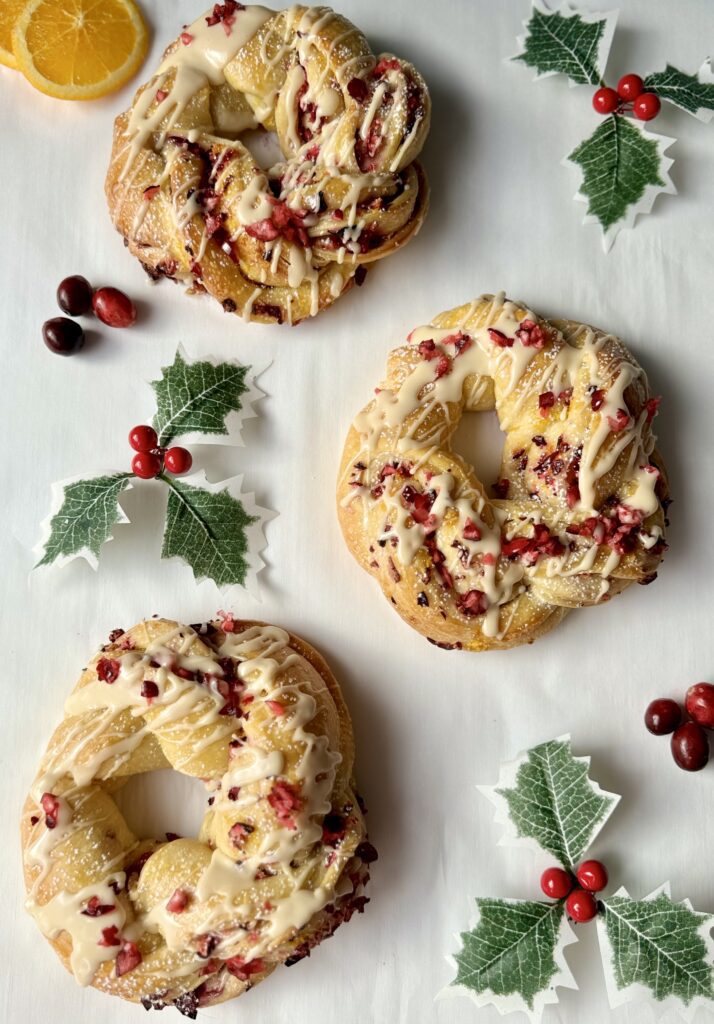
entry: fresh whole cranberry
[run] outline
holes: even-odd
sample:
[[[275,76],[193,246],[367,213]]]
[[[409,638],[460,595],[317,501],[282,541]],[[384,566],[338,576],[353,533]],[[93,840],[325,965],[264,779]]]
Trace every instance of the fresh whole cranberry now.
[[[580,889],[576,889],[568,895],[566,902],[566,910],[571,919],[577,923],[585,923],[593,919],[597,913],[597,902],[593,893]]]
[[[690,687],[687,692],[685,702],[686,709],[691,718],[704,728],[714,729],[714,685],[702,681]]]
[[[578,868],[576,873],[577,881],[583,889],[592,892],[598,892],[602,890],[606,887],[608,880],[608,876],[606,868],[600,861],[594,860],[589,860],[582,863]]]
[[[131,299],[121,291],[112,287],[102,287],[95,292],[92,301],[92,307],[97,317],[105,324],[110,327],[123,328],[133,325],[137,317],[136,309]]]
[[[129,432],[129,444],[136,452],[145,453],[153,451],[158,445],[158,437],[156,432],[151,426],[145,425],[137,425]]]
[[[664,735],[674,732],[681,723],[682,715],[680,705],[673,700],[663,698],[652,701],[647,707],[644,718],[647,730],[655,735]]]
[[[641,77],[636,74],[627,74],[620,79],[617,86],[617,94],[623,100],[632,102],[644,92],[644,83]]]
[[[74,275],[63,279],[57,290],[57,301],[61,310],[71,316],[80,316],[89,312],[92,306],[92,288],[87,279],[79,275]]]
[[[633,108],[634,115],[639,119],[645,121],[653,120],[661,110],[661,103],[657,95],[652,92],[644,92],[634,101]]]
[[[74,354],[82,349],[85,339],[84,331],[78,323],[65,317],[55,317],[45,322],[42,329],[43,339],[48,349],[57,355],[69,356]]]
[[[139,452],[133,457],[131,465],[133,473],[138,477],[142,479],[151,479],[157,477],[160,473],[162,468],[161,459],[156,455],[149,452]]]
[[[697,722],[686,722],[673,733],[671,741],[671,748],[673,757],[677,765],[684,770],[692,772],[702,770],[705,766],[709,758],[709,743],[705,732]]]
[[[186,473],[191,469],[192,463],[192,457],[189,451],[181,447],[172,447],[165,452],[164,459],[165,468],[173,475],[181,475]]]
[[[592,101],[594,109],[599,113],[604,115],[612,113],[618,108],[620,100],[617,93],[614,89],[607,87],[601,87],[594,93]]]
[[[541,889],[545,895],[553,899],[562,899],[566,897],[571,890],[573,885],[573,880],[570,874],[562,868],[552,867],[547,869],[542,873],[540,882]]]

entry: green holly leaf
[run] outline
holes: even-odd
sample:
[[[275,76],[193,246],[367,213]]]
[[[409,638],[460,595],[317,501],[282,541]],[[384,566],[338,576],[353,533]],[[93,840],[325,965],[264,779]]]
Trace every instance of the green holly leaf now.
[[[714,962],[710,932],[714,923],[714,917],[694,911],[688,901],[676,904],[666,890],[660,890],[644,900],[633,900],[623,889],[602,901],[603,911],[598,918],[598,935],[605,967],[610,1001],[613,1007],[628,1001],[641,1000],[644,988],[647,996],[677,1008],[689,1007],[692,1013],[700,1002],[714,999]]]
[[[624,116],[610,115],[602,121],[591,136],[572,151],[566,159],[580,167],[583,177],[581,187],[575,198],[589,204],[584,223],[595,221],[602,227],[604,248],[607,252],[621,228],[631,227],[638,213],[649,213],[656,197],[663,192],[673,194],[677,192],[667,172],[673,161],[665,155],[665,151],[674,140],[648,133]]]
[[[200,487],[175,478],[161,476],[169,488],[162,557],[167,558],[178,556],[190,566],[197,581],[208,577],[219,586],[238,584],[245,586],[262,565],[259,552],[264,545],[262,529],[270,514],[255,505],[252,495],[244,495],[241,491],[242,477],[211,485],[202,477]]]
[[[705,122],[709,122],[714,114],[714,76],[710,60],[706,60],[696,75],[690,75],[668,64],[664,71],[648,74],[644,81],[646,89],[655,91],[661,99],[665,100]]]
[[[119,473],[88,479],[74,479],[53,485],[53,500],[51,512],[42,525],[42,538],[35,552],[39,557],[35,568],[58,561],[64,564],[76,557],[83,557],[96,569],[100,547],[112,538],[113,527],[118,524],[127,523],[128,519],[119,502],[120,495],[130,487],[131,473]]]
[[[605,792],[588,777],[590,758],[573,756],[568,736],[533,747],[512,762],[502,765],[498,787],[479,787],[497,807],[496,820],[507,826],[508,832],[518,840],[534,841],[544,850],[548,851],[567,869],[572,870],[578,863],[617,805],[620,796]]]
[[[498,899],[477,899],[478,920],[472,930],[460,934],[462,949],[452,957],[458,973],[445,994],[453,992],[470,995],[479,1006],[494,1004],[501,1013],[521,1009],[536,1021],[546,1004],[557,1002],[556,987],[576,987],[563,953],[564,947],[577,940],[566,920],[562,902],[551,903]]]
[[[260,395],[248,375],[249,368],[233,362],[213,363],[205,360],[191,363],[184,358],[184,353],[179,349],[171,366],[162,368],[162,378],[151,383],[156,395],[157,409],[153,424],[159,436],[159,444],[164,447],[180,436],[199,443],[208,439],[214,442],[221,437],[237,442],[242,419],[253,413],[249,403]]]
[[[522,49],[513,59],[521,61],[536,70],[536,78],[562,73],[568,76],[572,83],[597,85],[601,82],[613,37],[617,16],[616,12],[599,15],[587,15],[571,9],[564,5],[561,10],[551,11],[539,0],[534,0],[531,18],[525,24],[526,34],[517,40]]]

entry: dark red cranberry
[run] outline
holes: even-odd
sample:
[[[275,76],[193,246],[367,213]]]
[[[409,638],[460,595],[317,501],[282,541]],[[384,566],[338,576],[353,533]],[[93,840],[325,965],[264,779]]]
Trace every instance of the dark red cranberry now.
[[[606,887],[608,880],[608,876],[606,868],[600,861],[594,860],[589,860],[582,863],[578,868],[576,874],[577,880],[582,888],[591,892],[598,892],[602,890]]]
[[[156,432],[151,426],[145,425],[137,425],[129,432],[129,444],[136,452],[145,453],[153,451],[158,446],[158,437]]]
[[[173,475],[181,475],[187,473],[191,469],[192,463],[192,457],[189,451],[182,447],[172,447],[165,452],[164,459],[164,464],[167,471]]]
[[[702,681],[690,687],[687,691],[685,705],[688,713],[694,721],[705,728],[714,729],[714,685]]]
[[[671,741],[672,754],[677,765],[684,770],[692,772],[702,770],[709,760],[709,743],[705,732],[697,722],[686,722],[673,733]]]
[[[542,873],[540,881],[541,888],[544,894],[553,899],[562,899],[566,897],[571,890],[573,885],[573,880],[570,874],[562,868],[552,867],[547,869]]]
[[[576,889],[569,894],[566,900],[566,910],[571,919],[577,923],[584,923],[593,919],[597,913],[597,903],[595,897],[591,892],[580,889]]]
[[[79,275],[73,275],[62,280],[57,290],[57,301],[61,310],[71,316],[80,316],[89,312],[92,306],[92,288],[87,279]]]
[[[141,479],[151,479],[157,477],[161,471],[161,461],[159,457],[151,453],[140,452],[135,455],[131,464],[133,473]]]
[[[187,891],[178,887],[168,901],[165,908],[172,913],[182,913],[188,905],[190,897]]]
[[[92,301],[92,307],[97,317],[107,326],[119,328],[129,327],[135,323],[137,316],[136,309],[131,299],[119,290],[111,287],[102,287],[95,292]]]
[[[115,963],[116,977],[118,978],[136,968],[142,961],[142,956],[136,944],[131,941],[124,941],[118,954]]]
[[[652,701],[647,708],[645,714],[645,726],[653,735],[665,735],[673,732],[680,725],[682,717],[681,709],[678,703],[673,700],[663,698]]]
[[[78,323],[65,317],[56,317],[46,321],[43,325],[42,332],[45,344],[53,353],[65,356],[73,355],[82,349],[85,339],[84,331]]]

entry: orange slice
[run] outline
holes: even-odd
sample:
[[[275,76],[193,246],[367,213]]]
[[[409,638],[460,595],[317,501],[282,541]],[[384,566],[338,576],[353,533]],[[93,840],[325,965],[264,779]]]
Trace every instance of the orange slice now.
[[[0,63],[12,68],[19,67],[13,51],[12,38],[12,30],[22,9],[26,4],[28,0],[0,0]]]
[[[148,32],[142,16],[133,0],[29,0],[21,8],[12,33],[13,50],[19,67],[31,83],[42,92],[61,99],[88,100],[103,96],[119,88],[133,76],[140,66],[148,48]]]

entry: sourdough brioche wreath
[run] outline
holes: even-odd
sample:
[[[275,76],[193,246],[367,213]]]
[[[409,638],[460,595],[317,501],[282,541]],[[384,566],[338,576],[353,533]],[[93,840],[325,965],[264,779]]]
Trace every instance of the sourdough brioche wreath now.
[[[169,46],[156,75],[138,91],[131,110],[117,118],[106,192],[112,220],[130,249],[152,276],[165,276],[191,284],[193,290],[206,291],[246,321],[295,324],[329,306],[355,283],[363,283],[366,265],[387,256],[408,241],[420,227],[428,207],[428,185],[417,160],[430,126],[430,99],[424,80],[411,64],[387,53],[375,58],[362,32],[330,8],[294,6],[279,12],[229,1],[204,14]],[[242,137],[254,128],[275,132],[284,158],[268,170],[261,170]]]
[[[433,324],[413,331],[406,344],[390,353],[386,380],[351,427],[344,450],[338,485],[338,514],[348,547],[406,621],[438,646],[474,650],[506,648],[532,641],[555,626],[571,609],[604,602],[633,582],[650,583],[663,556],[667,482],[650,426],[660,400],[650,395],[646,376],[624,345],[612,335],[571,320],[545,321],[518,303],[488,295],[437,317]],[[500,477],[490,500],[472,468],[450,448],[450,442],[464,412],[495,409],[506,437]]]
[[[354,748],[350,719],[338,685],[323,659],[307,643],[277,627],[238,621],[223,612],[221,620],[194,628],[158,618],[116,632],[83,672],[66,705],[65,718],[52,737],[22,815],[22,845],[29,909],[60,957],[79,982],[158,1010],[171,1003],[192,1019],[199,1008],[236,997],[269,975],[279,963],[295,963],[367,902],[362,893],[375,852],[366,839],[363,815],[352,778]],[[131,833],[111,795],[132,775],[168,767],[203,780],[210,795],[199,838],[138,839]]]

